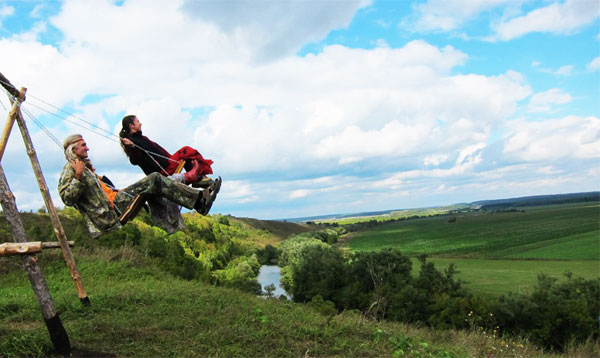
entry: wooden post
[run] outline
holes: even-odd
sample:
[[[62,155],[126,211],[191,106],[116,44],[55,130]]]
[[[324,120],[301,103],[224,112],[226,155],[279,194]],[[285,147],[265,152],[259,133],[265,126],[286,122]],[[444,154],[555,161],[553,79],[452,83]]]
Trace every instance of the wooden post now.
[[[21,101],[12,101],[12,97],[9,97],[12,102],[12,107],[10,112],[1,137],[0,142],[0,161],[1,161],[14,123],[16,115],[17,109],[19,108]],[[26,91],[26,88],[21,88],[20,94],[19,98],[23,98]]]
[[[67,238],[53,203],[46,183],[33,145],[19,106],[15,106],[14,102],[12,107],[16,109],[14,116],[20,129],[32,167],[53,226],[56,237],[60,243],[65,261],[69,269],[81,302],[86,305],[90,303],[80,275],[77,268],[71,251],[67,242]],[[25,96],[26,88],[21,88],[19,98],[16,102],[20,102]]]
[[[33,255],[24,255],[22,258],[24,266],[41,309],[43,317],[50,334],[50,338],[56,351],[63,355],[69,355],[72,351],[69,339],[55,308],[46,282],[37,261],[37,256]],[[14,196],[10,190],[2,167],[0,164],[0,203],[4,212],[6,219],[10,226],[14,241],[18,243],[27,242],[24,228],[18,212]]]

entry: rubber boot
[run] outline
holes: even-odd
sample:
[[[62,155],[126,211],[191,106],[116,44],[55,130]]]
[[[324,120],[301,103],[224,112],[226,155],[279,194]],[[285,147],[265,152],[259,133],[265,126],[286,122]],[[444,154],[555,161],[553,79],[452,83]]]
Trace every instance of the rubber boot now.
[[[198,181],[198,174],[199,166],[198,162],[194,159],[192,169],[184,174],[184,182],[185,184],[189,184],[194,183]]]
[[[207,203],[209,202],[210,198],[210,194],[208,190],[204,190],[199,193],[199,194],[194,206],[194,209],[199,213],[203,215],[205,215]]]

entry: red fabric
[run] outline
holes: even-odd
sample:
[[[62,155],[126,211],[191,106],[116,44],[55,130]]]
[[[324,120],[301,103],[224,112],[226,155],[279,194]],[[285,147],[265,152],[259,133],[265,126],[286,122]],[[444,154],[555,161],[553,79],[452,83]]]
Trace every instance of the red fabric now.
[[[178,162],[182,160],[186,160],[185,168],[187,172],[192,168],[193,164],[192,163],[193,160],[197,160],[199,164],[198,176],[202,176],[214,173],[211,167],[213,161],[209,159],[205,159],[197,150],[188,146],[184,146],[172,155],[170,156],[171,160],[166,170],[169,175],[173,175],[179,163]]]

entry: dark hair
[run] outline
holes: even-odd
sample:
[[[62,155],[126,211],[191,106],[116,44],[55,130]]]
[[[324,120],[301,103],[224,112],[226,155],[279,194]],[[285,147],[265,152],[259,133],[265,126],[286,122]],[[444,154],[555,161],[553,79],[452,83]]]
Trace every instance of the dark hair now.
[[[119,133],[119,137],[122,138],[126,138],[129,136],[130,132],[130,125],[133,124],[134,120],[136,119],[136,115],[126,115],[122,120],[122,128],[120,132]],[[129,158],[130,155],[130,150],[124,145],[122,141],[121,141],[120,145],[125,153]]]

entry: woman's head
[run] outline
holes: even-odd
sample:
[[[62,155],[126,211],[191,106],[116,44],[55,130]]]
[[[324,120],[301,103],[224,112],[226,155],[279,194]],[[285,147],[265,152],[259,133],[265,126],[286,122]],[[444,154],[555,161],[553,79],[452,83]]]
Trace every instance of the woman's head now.
[[[121,138],[125,137],[132,133],[133,128],[133,132],[137,132],[135,128],[138,123],[140,127],[138,131],[141,132],[141,124],[139,124],[139,121],[135,115],[126,115],[122,120],[122,128],[119,134]]]
[[[141,133],[141,124],[135,115],[126,115],[122,120],[122,128],[119,134],[120,138],[125,138],[129,137],[133,133]],[[131,148],[125,146],[121,140],[120,145],[127,156],[130,157],[131,155]]]

